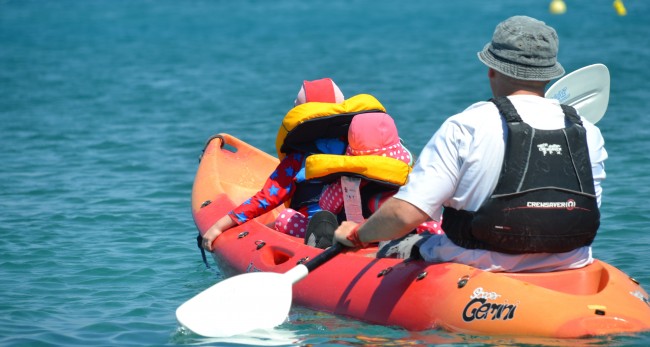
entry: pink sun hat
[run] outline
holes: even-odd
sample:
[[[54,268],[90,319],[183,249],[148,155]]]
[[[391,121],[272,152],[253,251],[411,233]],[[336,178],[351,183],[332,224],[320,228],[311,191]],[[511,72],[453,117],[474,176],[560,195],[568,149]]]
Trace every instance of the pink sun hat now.
[[[354,156],[363,155],[374,155],[390,157],[400,160],[410,165],[411,163],[411,154],[401,143],[396,126],[392,117],[384,113],[364,113],[356,115],[352,120],[348,132],[348,140],[349,144],[347,149],[346,154]]]
[[[344,95],[332,79],[328,78],[321,79],[310,81],[304,81],[298,94],[294,102],[294,107],[308,102],[310,102],[340,103],[344,101]]]

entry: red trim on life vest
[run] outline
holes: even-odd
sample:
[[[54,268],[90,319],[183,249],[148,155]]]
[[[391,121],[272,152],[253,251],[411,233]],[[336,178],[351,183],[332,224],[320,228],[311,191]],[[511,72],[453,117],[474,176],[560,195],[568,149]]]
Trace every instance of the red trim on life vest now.
[[[323,78],[323,79],[312,81],[304,81],[303,86],[305,93],[305,98],[306,102],[321,102],[336,103],[336,97],[334,89],[332,80],[329,78]]]

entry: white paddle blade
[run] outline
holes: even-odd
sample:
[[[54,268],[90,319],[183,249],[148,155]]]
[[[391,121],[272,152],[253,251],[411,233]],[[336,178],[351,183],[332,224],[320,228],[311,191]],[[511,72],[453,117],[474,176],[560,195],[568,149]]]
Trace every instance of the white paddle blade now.
[[[222,281],[205,290],[184,303],[176,311],[176,317],[180,324],[195,333],[207,337],[227,337],[258,329],[270,329],[283,323],[287,318],[292,302],[292,281],[281,274],[266,272],[254,272],[241,274]]]
[[[579,69],[565,76],[553,84],[545,93],[545,97],[559,100],[561,104],[566,104],[572,106],[578,110],[579,114],[592,123],[597,123],[604,115],[607,109],[610,91],[610,75],[607,67],[602,64],[594,64]]]

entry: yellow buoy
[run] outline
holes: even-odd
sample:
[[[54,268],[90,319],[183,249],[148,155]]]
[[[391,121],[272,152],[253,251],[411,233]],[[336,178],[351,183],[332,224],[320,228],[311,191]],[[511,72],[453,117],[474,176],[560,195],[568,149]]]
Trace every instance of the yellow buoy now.
[[[566,5],[564,1],[562,0],[552,0],[549,6],[549,9],[552,14],[564,14],[566,11]]]
[[[619,16],[624,16],[628,13],[627,12],[622,0],[614,0],[613,5],[614,8]]]

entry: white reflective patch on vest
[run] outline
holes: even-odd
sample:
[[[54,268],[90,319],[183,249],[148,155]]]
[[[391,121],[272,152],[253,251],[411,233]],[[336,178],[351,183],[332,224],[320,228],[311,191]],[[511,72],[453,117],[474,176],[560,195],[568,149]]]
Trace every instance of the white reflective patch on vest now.
[[[556,154],[561,155],[562,153],[562,149],[561,145],[557,144],[553,144],[544,143],[537,145],[539,151],[543,153],[545,157],[547,153],[551,155]]]

